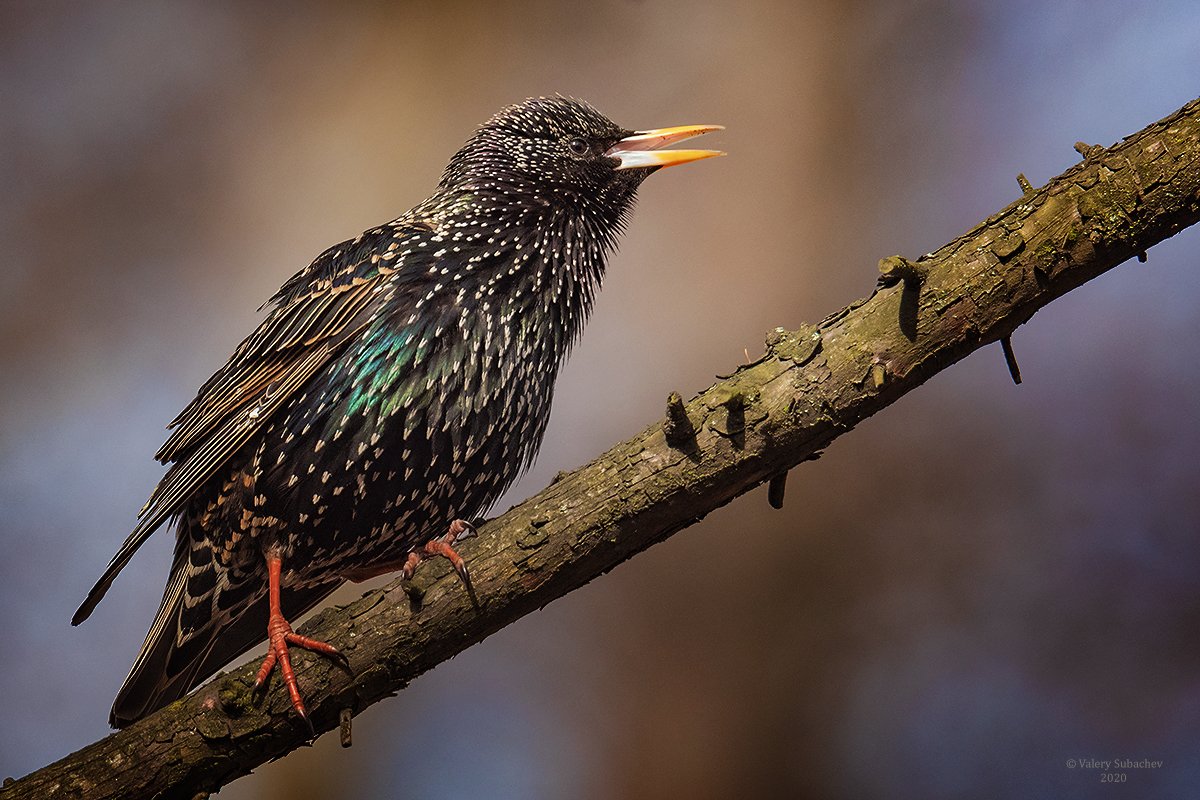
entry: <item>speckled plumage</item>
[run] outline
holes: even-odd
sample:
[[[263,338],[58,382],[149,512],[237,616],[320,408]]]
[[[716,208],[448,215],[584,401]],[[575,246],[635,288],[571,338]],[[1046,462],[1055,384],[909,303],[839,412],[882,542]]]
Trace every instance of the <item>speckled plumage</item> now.
[[[172,465],[140,514],[140,521],[75,617],[84,619],[138,546],[163,522],[177,519],[177,544],[172,572],[154,625],[113,708],[112,724],[123,725],[184,694],[206,675],[263,639],[266,586],[263,552],[273,546],[282,556],[283,605],[293,618],[318,602],[358,569],[399,559],[459,518],[471,519],[487,509],[534,458],[546,426],[557,372],[587,318],[604,272],[604,259],[648,169],[615,170],[605,150],[631,134],[578,101],[550,97],[508,107],[482,126],[451,161],[434,195],[407,214],[329,249],[289,280],[269,302],[271,313],[180,414],[157,458]]]

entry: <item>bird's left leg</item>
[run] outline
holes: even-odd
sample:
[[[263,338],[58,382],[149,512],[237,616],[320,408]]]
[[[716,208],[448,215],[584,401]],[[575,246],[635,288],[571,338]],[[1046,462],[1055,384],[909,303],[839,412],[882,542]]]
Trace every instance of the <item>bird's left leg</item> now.
[[[452,565],[470,595],[474,598],[474,593],[467,567],[463,558],[454,550],[453,545],[460,541],[476,535],[476,529],[471,523],[461,519],[452,521],[445,535],[431,539],[422,546],[410,552],[401,570],[404,579],[412,579],[418,565],[428,557],[437,556],[445,557]]]
[[[288,644],[294,645],[317,652],[345,662],[345,656],[330,644],[296,634],[282,613],[280,601],[282,558],[277,553],[269,552],[266,556],[269,586],[269,612],[268,627],[269,649],[255,680],[255,691],[264,686],[277,662],[293,706],[302,719],[311,727],[303,699],[299,691],[289,655]]]
[[[423,545],[410,551],[404,560],[378,564],[346,574],[347,579],[358,582],[399,569],[404,580],[411,580],[419,564],[429,557],[441,556],[449,560],[466,589],[471,600],[475,607],[479,605],[465,561],[453,548],[458,542],[476,535],[476,529],[469,521],[457,519],[450,523],[447,533],[442,536],[433,538]]]

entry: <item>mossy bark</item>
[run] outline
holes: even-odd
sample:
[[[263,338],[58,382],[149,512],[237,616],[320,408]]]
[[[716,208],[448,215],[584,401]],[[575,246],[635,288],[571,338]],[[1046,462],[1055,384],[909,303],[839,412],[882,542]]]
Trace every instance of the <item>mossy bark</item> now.
[[[482,605],[477,611],[447,568],[437,565],[423,569],[414,586],[391,585],[347,606],[325,610],[304,627],[307,634],[336,644],[348,657],[353,673],[300,651],[295,666],[317,731],[336,729],[343,708],[355,713],[405,687],[413,678],[528,613],[571,591],[765,481],[775,479],[827,446],[833,439],[966,355],[1006,336],[1051,301],[1200,219],[1200,100],[1111,148],[1087,148],[1084,161],[916,263],[895,257],[881,261],[881,288],[813,326],[769,332],[766,354],[682,404],[672,397],[666,423],[655,424],[480,529],[480,536],[463,546]],[[304,743],[309,734],[276,684],[261,704],[250,693],[256,664],[247,664],[136,724],[1,789],[0,798],[192,797],[211,791]]]

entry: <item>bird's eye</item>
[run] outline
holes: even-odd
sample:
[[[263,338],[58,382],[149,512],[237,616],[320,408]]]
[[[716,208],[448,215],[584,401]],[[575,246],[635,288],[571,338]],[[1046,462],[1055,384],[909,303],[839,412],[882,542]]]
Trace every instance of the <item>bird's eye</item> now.
[[[582,138],[577,137],[572,139],[568,142],[568,146],[572,153],[581,156],[586,154],[589,149],[588,143]]]

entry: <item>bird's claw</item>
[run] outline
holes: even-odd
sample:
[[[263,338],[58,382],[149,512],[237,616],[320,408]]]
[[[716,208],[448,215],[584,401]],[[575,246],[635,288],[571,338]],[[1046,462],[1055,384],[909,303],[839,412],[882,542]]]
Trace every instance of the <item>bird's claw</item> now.
[[[480,603],[471,581],[469,571],[464,560],[456,551],[452,545],[477,535],[476,526],[465,520],[457,519],[452,521],[445,535],[431,539],[425,545],[410,552],[401,570],[404,580],[411,580],[419,564],[427,558],[434,556],[442,556],[449,561],[465,588],[472,604],[476,609],[480,609]]]

